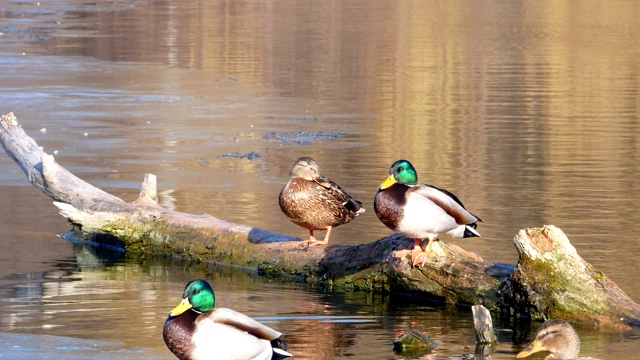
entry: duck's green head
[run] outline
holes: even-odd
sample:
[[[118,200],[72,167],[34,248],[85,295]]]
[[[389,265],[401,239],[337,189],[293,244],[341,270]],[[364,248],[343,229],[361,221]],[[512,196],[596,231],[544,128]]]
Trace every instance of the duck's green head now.
[[[215,300],[214,292],[209,283],[203,280],[193,280],[188,283],[185,288],[182,300],[179,305],[174,308],[169,314],[169,316],[177,316],[190,309],[194,310],[201,313],[209,312],[214,308]]]
[[[389,172],[389,177],[380,185],[379,190],[383,190],[388,188],[397,183],[407,185],[416,185],[418,182],[418,178],[416,170],[410,162],[406,160],[398,160],[391,165]]]

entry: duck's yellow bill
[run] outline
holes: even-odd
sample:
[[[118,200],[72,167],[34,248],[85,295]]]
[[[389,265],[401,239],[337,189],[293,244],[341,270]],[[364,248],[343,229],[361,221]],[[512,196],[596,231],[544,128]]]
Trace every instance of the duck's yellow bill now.
[[[188,298],[183,298],[179,305],[169,312],[169,316],[175,316],[179,315],[192,308],[192,304],[189,302]]]
[[[527,357],[535,353],[546,350],[538,341],[534,341],[531,345],[520,352],[516,355],[517,360],[518,359]]]
[[[380,190],[383,190],[388,188],[395,184],[397,182],[394,176],[393,175],[389,175],[389,176],[379,187]]]
[[[317,178],[316,178],[314,179],[313,179],[316,183],[325,188],[329,189],[331,186],[329,182],[324,181]]]

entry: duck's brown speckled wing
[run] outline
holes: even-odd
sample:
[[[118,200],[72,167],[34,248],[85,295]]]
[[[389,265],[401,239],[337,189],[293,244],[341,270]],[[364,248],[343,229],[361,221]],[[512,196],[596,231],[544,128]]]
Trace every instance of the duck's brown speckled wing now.
[[[343,189],[336,183],[329,179],[321,176],[318,180],[329,184],[329,188],[327,189],[332,194],[328,197],[331,199],[335,199],[335,201],[341,203],[344,208],[348,211],[351,217],[349,221],[354,218],[353,217],[365,211],[360,201],[356,200],[352,197]],[[343,208],[339,212],[344,212]]]
[[[291,221],[304,228],[316,230],[322,230],[330,226],[334,227],[349,222],[356,216],[363,212],[362,203],[354,199],[336,183],[325,177],[320,177],[317,182],[292,177],[279,195],[279,204],[283,212]]]

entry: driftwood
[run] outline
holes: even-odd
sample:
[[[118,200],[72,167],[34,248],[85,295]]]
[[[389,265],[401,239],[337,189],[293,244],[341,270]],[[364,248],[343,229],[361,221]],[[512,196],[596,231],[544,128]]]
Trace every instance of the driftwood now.
[[[190,260],[252,269],[263,275],[298,281],[315,282],[337,287],[411,294],[461,305],[482,304],[491,311],[542,319],[554,317],[618,328],[637,327],[640,323],[640,307],[612,282],[579,257],[562,232],[553,226],[520,231],[514,241],[520,256],[518,267],[493,263],[461,248],[441,241],[435,243],[431,257],[424,267],[411,267],[410,255],[414,241],[395,235],[358,246],[331,245],[302,248],[297,246],[301,240],[251,227],[232,223],[206,215],[194,215],[164,209],[157,203],[156,176],[146,174],[138,199],[126,202],[81,180],[59,165],[52,156],[47,154],[25,133],[12,113],[0,118],[0,140],[6,152],[23,170],[32,184],[54,200],[54,204],[74,228],[68,235],[81,240],[121,247],[131,254],[141,253],[177,257]]]
[[[485,344],[496,343],[496,337],[493,328],[492,318],[489,311],[485,307],[481,305],[473,305],[472,308],[473,317],[476,340],[476,344]]]
[[[490,313],[483,305],[473,305],[472,309],[476,341],[475,356],[480,359],[489,358],[495,352],[497,341],[493,328],[492,318]]]

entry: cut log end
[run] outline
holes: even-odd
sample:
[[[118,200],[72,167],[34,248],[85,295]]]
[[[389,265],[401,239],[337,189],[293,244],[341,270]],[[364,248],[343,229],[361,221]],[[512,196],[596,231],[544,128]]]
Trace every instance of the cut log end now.
[[[138,201],[143,201],[150,202],[156,205],[158,204],[157,185],[157,180],[156,175],[152,174],[145,174],[144,180],[141,185]]]
[[[1,116],[0,121],[2,122],[3,126],[8,128],[12,127],[19,126],[18,122],[16,118],[12,112],[9,113]]]

